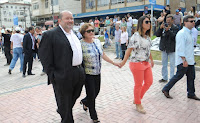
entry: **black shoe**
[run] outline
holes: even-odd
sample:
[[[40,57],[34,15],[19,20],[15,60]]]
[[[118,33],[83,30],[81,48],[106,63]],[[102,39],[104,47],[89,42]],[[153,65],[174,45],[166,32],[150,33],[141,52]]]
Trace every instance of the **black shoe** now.
[[[22,77],[25,78],[26,77],[23,73]]]
[[[8,64],[3,65],[5,66],[9,66],[11,64],[6,63]]]
[[[83,110],[86,111],[88,110],[87,106],[84,105],[82,101],[80,101],[80,104],[83,105]]]
[[[170,93],[163,90],[162,91],[167,98],[172,99],[174,99],[168,94]]]
[[[119,57],[114,58],[117,59],[119,59]]]
[[[99,123],[101,122],[97,119],[98,120],[93,120],[93,123]]]
[[[167,82],[167,80],[162,79],[160,80],[158,81],[160,82]]]
[[[200,101],[200,97],[199,99],[196,95],[194,96],[188,96],[189,99],[192,99]]]
[[[34,75],[36,74],[30,73],[27,75]]]
[[[11,69],[9,69],[8,74],[11,74]]]

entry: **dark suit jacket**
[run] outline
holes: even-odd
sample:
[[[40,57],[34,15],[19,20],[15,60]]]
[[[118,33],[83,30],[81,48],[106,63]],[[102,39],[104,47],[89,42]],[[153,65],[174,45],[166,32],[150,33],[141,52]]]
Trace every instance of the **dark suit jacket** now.
[[[72,68],[73,70],[72,64],[72,60],[73,52],[70,44],[67,38],[64,33],[59,26],[58,27],[43,33],[42,39],[40,43],[39,50],[39,56],[44,69],[48,76],[48,84],[55,82],[58,84],[64,82],[70,88],[73,82],[72,81],[72,74],[73,76]]]
[[[32,39],[29,33],[28,32],[25,36],[24,34],[23,43],[23,51],[25,54],[26,55],[32,55],[33,52],[32,47]],[[36,42],[36,39],[34,45],[35,43],[35,47],[36,46],[37,40]],[[37,47],[36,47],[35,48],[35,51],[37,51]]]

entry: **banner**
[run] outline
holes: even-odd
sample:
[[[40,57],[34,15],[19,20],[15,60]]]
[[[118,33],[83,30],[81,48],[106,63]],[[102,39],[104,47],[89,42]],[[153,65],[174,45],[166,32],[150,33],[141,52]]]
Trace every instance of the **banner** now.
[[[18,18],[15,14],[13,17],[13,19],[14,25],[18,25]]]
[[[150,4],[155,5],[156,4],[156,0],[149,0],[149,2]]]

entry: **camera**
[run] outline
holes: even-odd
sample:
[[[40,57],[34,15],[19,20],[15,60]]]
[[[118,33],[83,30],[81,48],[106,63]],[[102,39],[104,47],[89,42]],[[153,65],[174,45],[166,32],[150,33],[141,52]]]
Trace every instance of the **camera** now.
[[[168,23],[164,23],[164,26],[167,27],[168,27]]]

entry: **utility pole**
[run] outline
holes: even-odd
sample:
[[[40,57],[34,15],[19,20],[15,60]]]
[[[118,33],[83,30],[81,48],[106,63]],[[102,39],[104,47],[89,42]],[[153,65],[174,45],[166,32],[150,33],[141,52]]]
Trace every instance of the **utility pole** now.
[[[31,27],[32,25],[32,14],[30,10],[30,4],[29,6],[29,11],[30,21]]]
[[[54,28],[54,13],[53,4],[53,0],[51,0],[52,12],[53,25]]]
[[[25,27],[26,29],[26,16],[25,11],[26,7],[25,6],[23,7],[24,11],[24,17]]]
[[[1,9],[4,7],[0,6],[0,15],[1,26],[2,28],[2,14],[1,13],[2,13]]]

